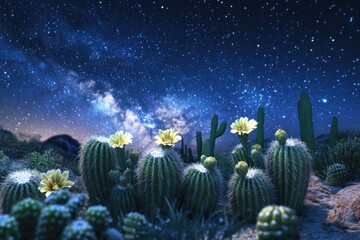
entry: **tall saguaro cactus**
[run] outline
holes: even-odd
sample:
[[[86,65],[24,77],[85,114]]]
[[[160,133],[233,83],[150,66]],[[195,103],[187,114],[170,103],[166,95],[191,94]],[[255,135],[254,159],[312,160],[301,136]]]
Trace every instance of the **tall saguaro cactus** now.
[[[259,107],[257,113],[257,122],[256,137],[256,143],[260,145],[262,149],[263,147],[264,149],[264,119],[265,111],[263,107]]]
[[[227,125],[226,121],[223,121],[218,128],[218,115],[214,114],[211,121],[211,125],[210,138],[205,140],[203,145],[203,154],[207,156],[214,156],[215,142],[216,138],[218,138],[223,135],[226,129],[226,125]]]
[[[299,101],[298,102],[298,114],[300,125],[300,132],[301,140],[306,143],[307,146],[312,152],[315,148],[314,133],[312,117],[312,107],[309,95],[306,93],[302,93]]]

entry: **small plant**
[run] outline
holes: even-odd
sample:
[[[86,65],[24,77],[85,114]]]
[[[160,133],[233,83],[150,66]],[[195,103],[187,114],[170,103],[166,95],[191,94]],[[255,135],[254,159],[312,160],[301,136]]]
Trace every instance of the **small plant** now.
[[[298,229],[299,225],[298,219],[294,211],[290,208],[283,206],[278,206],[272,205],[266,207],[262,209],[258,216],[257,220],[256,229],[256,239],[259,240],[297,240],[300,238]]]
[[[346,182],[348,175],[348,171],[345,165],[341,164],[333,164],[328,167],[327,172],[326,178],[325,182],[330,185],[337,186],[341,186]]]
[[[11,160],[4,154],[2,150],[0,150],[0,181],[1,183],[9,172],[9,169],[11,165]]]
[[[46,151],[43,153],[37,152],[33,152],[27,156],[26,155],[27,163],[27,168],[34,169],[35,169],[41,172],[45,172],[51,169],[52,169],[56,168],[57,164],[56,158],[54,156],[51,152],[52,151]]]
[[[17,202],[23,199],[31,197],[35,199],[42,200],[44,196],[39,192],[38,188],[40,180],[40,173],[34,170],[25,169],[25,170],[16,171],[9,174],[4,181],[1,190],[1,206],[4,213],[9,213],[13,205]]]
[[[136,212],[131,212],[126,215],[124,219],[123,229],[125,240],[142,239],[146,239],[148,238],[148,234],[151,227],[151,225],[147,220],[144,215],[140,214]]]

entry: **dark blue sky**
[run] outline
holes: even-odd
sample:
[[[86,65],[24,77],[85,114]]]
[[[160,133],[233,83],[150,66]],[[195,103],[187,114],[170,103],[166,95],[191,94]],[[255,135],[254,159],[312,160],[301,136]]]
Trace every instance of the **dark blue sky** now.
[[[151,143],[151,135],[164,128],[173,127],[183,135],[187,141],[193,141],[196,130],[208,132],[211,116],[216,113],[230,125],[240,115],[255,119],[258,106],[265,106],[265,135],[271,139],[277,128],[282,127],[292,136],[298,137],[297,101],[302,92],[309,92],[313,106],[315,135],[328,132],[332,116],[338,116],[341,129],[359,129],[360,83],[359,73],[360,61],[360,1],[225,1],[208,0],[196,1],[46,1],[35,0],[31,1],[1,1],[0,7],[0,124],[6,129],[41,135],[45,138],[55,134],[67,133],[82,141],[92,135],[108,135],[122,128],[135,135],[134,147]],[[238,138],[228,132],[222,139],[223,144],[234,145]]]

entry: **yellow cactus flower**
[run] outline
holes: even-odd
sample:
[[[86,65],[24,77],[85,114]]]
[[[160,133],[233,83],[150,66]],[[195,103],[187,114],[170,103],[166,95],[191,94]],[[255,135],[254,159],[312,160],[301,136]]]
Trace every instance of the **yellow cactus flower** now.
[[[181,138],[178,134],[178,132],[176,132],[172,129],[169,129],[165,130],[159,130],[159,133],[156,137],[155,135],[156,142],[157,144],[162,145],[167,147],[171,147],[175,145],[175,143],[181,140]]]
[[[123,148],[125,144],[126,145],[132,143],[132,141],[133,135],[129,133],[125,132],[121,130],[112,135],[110,135],[108,143],[114,148]]]
[[[52,193],[55,191],[65,188],[69,188],[74,185],[74,182],[73,182],[69,180],[68,181],[69,171],[64,171],[62,174],[59,168],[56,170],[50,170],[45,173],[41,173],[41,179],[42,179],[38,188],[40,192],[45,193],[46,197],[47,197]]]
[[[240,117],[239,119],[235,120],[236,121],[232,123],[230,127],[231,127],[231,133],[237,133],[240,135],[248,134],[257,128],[257,121],[253,119],[250,120],[246,117]]]

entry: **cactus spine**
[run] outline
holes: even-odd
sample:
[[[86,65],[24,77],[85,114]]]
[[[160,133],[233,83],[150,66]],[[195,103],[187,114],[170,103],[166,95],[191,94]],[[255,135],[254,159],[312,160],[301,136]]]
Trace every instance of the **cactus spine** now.
[[[171,149],[157,149],[145,155],[139,163],[137,181],[138,179],[139,194],[141,197],[141,206],[143,207],[146,214],[151,217],[155,217],[157,213],[166,213],[166,200],[171,202],[176,199],[181,189],[182,183],[182,174],[179,156]]]
[[[300,124],[300,130],[301,140],[306,143],[307,146],[312,152],[315,148],[314,133],[312,115],[312,106],[311,104],[309,95],[306,93],[302,93],[299,101],[298,102],[298,116]]]
[[[16,171],[9,174],[6,178],[1,188],[1,206],[4,213],[9,213],[13,205],[17,202],[23,199],[30,197],[35,199],[42,200],[44,197],[38,189],[39,183],[41,179],[39,172],[33,170],[29,170],[25,169],[25,170]]]
[[[258,216],[257,220],[256,229],[256,240],[282,240],[284,239],[289,240],[299,240],[298,224],[299,226],[298,219],[294,211],[290,208],[283,206],[278,206],[272,205],[266,207],[262,209]]]
[[[109,196],[111,189],[110,177],[108,175],[109,171],[114,169],[115,165],[115,155],[113,150],[110,146],[105,140],[106,139],[92,139],[87,142],[82,148],[80,154],[80,167],[81,175],[90,198],[90,204],[100,204],[107,205],[110,196]]]
[[[330,147],[334,147],[336,144],[338,136],[338,121],[337,117],[334,116],[332,119],[331,130],[330,128],[329,145]]]
[[[348,171],[345,165],[337,163],[329,166],[327,170],[327,173],[325,182],[328,184],[335,186],[342,186],[345,182],[346,181],[349,174],[348,175]]]
[[[248,164],[244,161],[240,161],[235,167],[235,172],[231,178],[228,185],[228,195],[230,206],[230,213],[238,215],[243,219],[255,220],[257,215],[263,207],[267,206],[273,202],[273,186],[269,178],[262,170],[253,168],[248,168]]]
[[[256,139],[256,143],[260,145],[262,149],[263,147],[264,149],[264,119],[265,111],[263,107],[259,107],[257,113],[257,126]]]
[[[222,178],[221,174],[217,168],[215,168],[216,160],[214,157],[207,157],[202,164],[193,164],[188,167],[184,170],[184,204],[186,209],[188,209],[193,216],[207,216],[213,212],[214,212],[217,206],[222,185]]]
[[[274,183],[277,194],[279,204],[288,206],[297,211],[303,204],[307,190],[309,181],[311,164],[312,159],[308,149],[305,144],[297,139],[287,139],[287,133],[280,129],[275,134],[277,141],[273,141],[267,153],[268,172]]]
[[[33,239],[33,238],[35,234],[36,226],[38,219],[40,215],[42,206],[40,201],[29,198],[22,200],[13,206],[12,210],[11,211],[11,215],[15,217],[19,225],[19,231],[20,229],[22,239]]]
[[[60,205],[51,205],[42,209],[36,229],[35,240],[44,240],[51,239],[55,240],[60,239],[62,233],[67,224],[71,221],[71,214],[68,208],[64,206]]]

